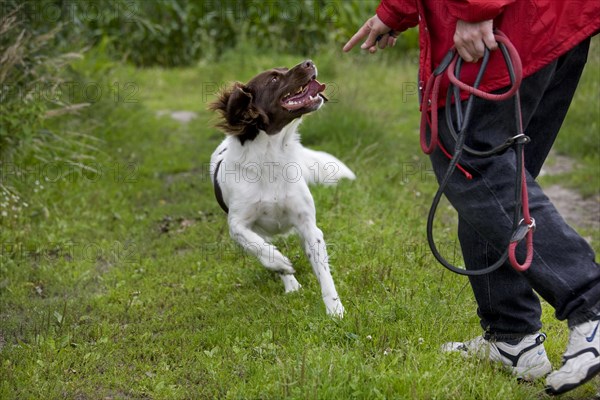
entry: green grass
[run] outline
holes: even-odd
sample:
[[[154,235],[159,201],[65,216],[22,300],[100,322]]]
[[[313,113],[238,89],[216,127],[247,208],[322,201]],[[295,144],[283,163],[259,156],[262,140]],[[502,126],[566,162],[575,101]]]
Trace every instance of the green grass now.
[[[216,118],[205,110],[214,88],[232,80],[247,80],[257,72],[278,65],[293,65],[301,60],[294,56],[255,55],[242,49],[227,55],[221,64],[173,70],[117,68],[101,75],[110,82],[135,83],[138,103],[102,102],[79,114],[55,121],[56,127],[81,131],[102,139],[94,156],[95,174],[57,164],[60,179],[43,180],[50,161],[40,162],[12,184],[29,204],[18,216],[3,219],[0,280],[0,399],[210,399],[217,398],[240,399],[544,399],[543,383],[520,384],[497,366],[440,353],[439,346],[446,341],[467,338],[481,333],[468,281],[444,270],[434,262],[425,243],[425,217],[436,185],[426,157],[419,153],[417,103],[412,89],[417,65],[379,56],[328,54],[314,56],[322,81],[328,84],[332,101],[300,126],[306,146],[331,152],[345,161],[359,176],[334,188],[314,187],[319,222],[329,247],[334,278],[348,314],[342,321],[326,317],[316,281],[295,237],[276,242],[295,264],[302,291],[285,296],[279,279],[244,254],[229,240],[226,218],[215,201],[207,172],[210,154],[223,137],[212,126]],[[582,159],[594,180],[580,184],[592,193],[598,193],[598,129],[580,119],[598,112],[598,58],[586,69],[586,84],[576,101],[582,114],[570,115],[565,130],[587,131],[586,158]],[[544,329],[548,334],[547,350],[554,365],[558,365],[567,339],[567,327],[553,318],[551,307],[544,303]],[[445,254],[458,258],[453,212],[444,207],[436,232]],[[155,114],[160,110],[192,110],[199,117],[186,125]],[[580,143],[571,148],[571,138],[564,134],[557,145],[559,150],[575,156],[582,148]],[[566,399],[589,398],[597,392],[593,383],[562,397]],[[84,62],[78,68],[85,70],[92,67]],[[592,232],[596,250],[598,234]],[[586,88],[594,81],[597,89]]]

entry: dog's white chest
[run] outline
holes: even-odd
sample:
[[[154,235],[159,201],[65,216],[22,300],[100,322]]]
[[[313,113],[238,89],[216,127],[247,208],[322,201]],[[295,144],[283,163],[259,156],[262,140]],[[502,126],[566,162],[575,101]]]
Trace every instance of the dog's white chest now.
[[[254,171],[253,175],[255,180],[261,179],[249,189],[247,206],[255,210],[255,219],[254,226],[269,236],[288,232],[293,226],[292,218],[294,205],[297,205],[302,196],[302,193],[308,190],[306,183],[302,178],[302,173],[299,169],[299,165],[289,158],[281,157],[266,157],[263,168],[259,171]],[[298,165],[297,169],[293,165]]]
[[[290,210],[287,209],[284,202],[266,202],[262,201],[256,205],[257,209],[257,217],[254,224],[254,227],[263,233],[269,236],[288,232],[293,226],[290,216]]]
[[[294,126],[288,130],[272,137],[262,133],[253,141],[242,146],[235,138],[228,138],[213,155],[213,162],[218,162],[220,156],[222,160],[217,177],[225,202],[229,205],[230,213],[243,216],[245,222],[263,234],[270,236],[289,232],[298,219],[298,209],[310,210],[314,207],[306,179],[306,167],[302,158],[303,148],[297,139]]]

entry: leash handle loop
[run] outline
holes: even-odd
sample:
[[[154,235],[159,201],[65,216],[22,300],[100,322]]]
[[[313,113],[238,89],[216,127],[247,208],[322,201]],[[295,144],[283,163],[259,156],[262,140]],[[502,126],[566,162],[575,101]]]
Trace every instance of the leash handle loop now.
[[[531,140],[523,131],[520,98],[518,90],[522,81],[522,63],[517,51],[505,34],[496,29],[495,37],[504,58],[512,86],[505,92],[498,94],[488,93],[478,89],[489,59],[489,50],[486,48],[479,72],[473,86],[464,83],[456,76],[460,74],[462,60],[454,48],[449,51],[427,81],[421,104],[420,147],[425,154],[430,154],[439,146],[441,150],[450,160],[448,168],[433,199],[427,222],[427,237],[430,249],[435,257],[444,267],[458,274],[471,276],[482,275],[492,272],[499,268],[508,260],[514,269],[521,272],[528,269],[533,259],[533,232],[535,228],[535,220],[530,217],[523,146]],[[457,163],[464,150],[475,156],[486,157],[502,152],[512,145],[516,145],[516,151],[518,155],[515,187],[515,206],[513,222],[513,232],[507,249],[493,265],[479,270],[468,270],[451,265],[438,251],[433,238],[433,222],[438,205],[444,190],[454,170],[458,167],[470,180],[472,176]],[[476,151],[465,145],[466,133],[474,97],[478,97],[492,101],[501,101],[514,97],[516,118],[516,134],[496,148],[489,151]],[[449,128],[456,142],[453,156],[443,146],[438,137],[438,95],[444,71],[450,81],[446,105],[446,117]],[[452,123],[448,109],[453,93],[456,103],[459,132],[457,135]],[[522,265],[516,258],[517,245],[526,238],[526,259]],[[464,115],[460,106],[460,90],[468,92],[469,97]],[[519,222],[520,207],[524,218]],[[429,141],[426,134],[428,125],[430,129]]]
[[[507,67],[510,68],[507,63],[512,62],[513,70],[515,74],[515,79],[508,91],[498,94],[496,94],[485,92],[473,86],[471,86],[459,80],[455,74],[455,67],[459,57],[456,55],[448,65],[447,72],[448,77],[451,83],[460,89],[478,97],[488,100],[495,101],[501,101],[511,98],[518,90],[522,81],[522,63],[519,55],[516,49],[505,34],[498,30],[496,30],[495,37],[496,41],[504,45],[511,58],[504,57],[507,64]]]

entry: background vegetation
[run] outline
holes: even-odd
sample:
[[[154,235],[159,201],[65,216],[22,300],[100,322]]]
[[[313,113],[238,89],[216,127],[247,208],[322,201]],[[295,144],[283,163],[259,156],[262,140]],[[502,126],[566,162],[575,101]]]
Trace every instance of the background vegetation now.
[[[376,2],[350,1],[314,2],[44,1],[36,2],[3,1],[0,28],[0,140],[0,398],[155,399],[280,399],[388,399],[544,399],[543,383],[520,384],[496,366],[439,353],[440,344],[481,334],[467,280],[448,273],[432,261],[424,239],[424,218],[436,185],[427,158],[419,153],[413,31],[399,49],[371,56],[357,52],[341,55],[342,42],[375,10]],[[281,239],[277,245],[294,261],[303,290],[286,297],[278,279],[237,249],[228,237],[226,221],[213,196],[208,170],[209,155],[222,139],[205,107],[219,88],[234,80],[245,80],[273,65],[293,65],[309,55],[318,65],[321,80],[327,84],[331,102],[301,125],[304,144],[339,156],[357,173],[358,179],[333,188],[314,187],[319,222],[329,246],[334,277],[348,313],[341,322],[325,316],[317,283],[296,239]],[[596,41],[583,80],[556,149],[561,154],[576,158],[577,169],[542,181],[570,185],[593,199],[600,189],[599,131],[600,57]],[[558,367],[567,339],[566,325],[553,319],[551,307],[544,303],[544,329],[550,337],[545,344],[554,365]],[[436,228],[443,251],[459,263],[454,214],[447,206]],[[591,398],[597,393],[594,382],[562,398]],[[194,111],[198,116],[186,124],[173,120],[169,113],[180,110]],[[599,250],[600,232],[584,226],[576,226]],[[297,20],[287,16],[301,9]]]

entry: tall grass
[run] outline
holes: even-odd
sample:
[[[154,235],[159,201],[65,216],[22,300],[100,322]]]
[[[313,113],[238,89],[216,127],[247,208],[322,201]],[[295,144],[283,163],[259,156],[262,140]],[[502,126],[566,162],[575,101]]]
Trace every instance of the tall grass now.
[[[220,1],[162,0],[151,1],[141,0],[0,0],[0,101],[2,105],[0,116],[0,159],[8,157],[8,151],[17,149],[20,143],[35,140],[39,148],[46,127],[44,119],[78,111],[90,102],[83,96],[73,95],[72,84],[88,78],[74,76],[68,66],[73,60],[82,56],[82,49],[96,47],[115,60],[131,62],[139,66],[180,66],[216,60],[233,49],[253,48],[262,51],[292,52],[307,57],[311,57],[349,36],[375,8],[376,1],[308,0],[283,1],[229,0]],[[416,31],[402,36],[398,46],[411,47],[416,46]]]
[[[90,0],[73,2],[69,0],[41,0],[30,4],[30,8],[43,14],[43,10],[50,10],[69,25],[69,31],[63,35],[64,41],[82,40],[86,43],[96,44],[104,39],[109,39],[112,54],[116,59],[127,60],[139,66],[163,65],[170,66],[190,65],[201,60],[215,60],[224,52],[244,42],[260,50],[275,51],[305,55],[313,54],[350,35],[362,24],[367,16],[373,14],[378,3],[376,0],[206,0],[202,1],[180,0]],[[406,48],[417,48],[416,32],[411,32],[399,39],[398,46]]]

